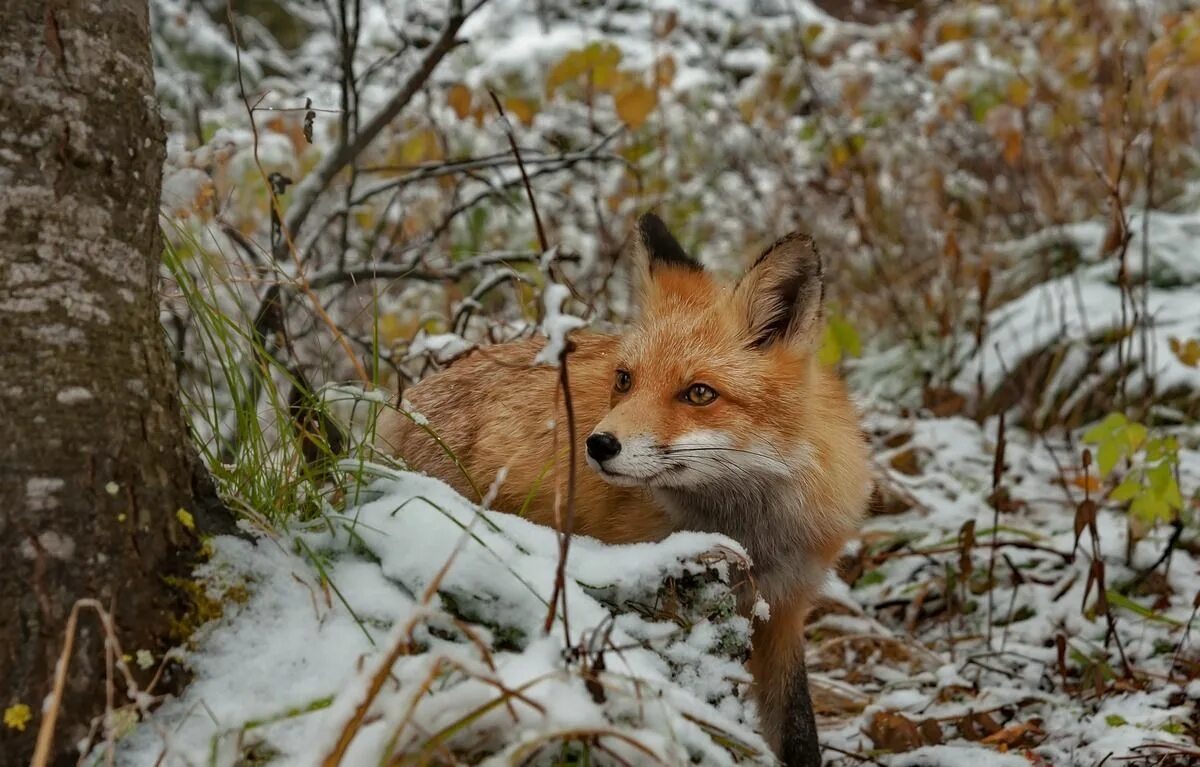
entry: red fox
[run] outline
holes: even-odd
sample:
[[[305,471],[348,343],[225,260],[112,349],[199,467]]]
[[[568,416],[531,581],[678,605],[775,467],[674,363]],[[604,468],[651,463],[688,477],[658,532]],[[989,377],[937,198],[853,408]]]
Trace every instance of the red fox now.
[[[683,250],[660,219],[649,213],[639,220],[633,238],[639,312],[633,327],[621,337],[577,332],[567,365],[580,445],[592,472],[578,472],[575,531],[611,543],[657,540],[676,530],[716,531],[741,542],[751,557],[754,582],[771,607],[769,619],[754,618],[750,665],[764,735],[785,765],[800,767],[822,764],[804,664],[802,625],[827,571],[863,517],[872,485],[866,445],[855,409],[837,375],[815,359],[822,331],[823,274],[820,257],[810,237],[792,233],[768,247],[734,286],[722,286]],[[384,414],[376,438],[381,447],[466,493],[471,490],[462,472],[483,481],[508,472],[491,506],[549,525],[560,524],[555,501],[554,464],[566,462],[567,433],[556,369],[529,366],[545,339],[520,341],[479,350],[404,392],[460,463],[399,412]],[[740,595],[741,609],[752,615],[751,594]]]

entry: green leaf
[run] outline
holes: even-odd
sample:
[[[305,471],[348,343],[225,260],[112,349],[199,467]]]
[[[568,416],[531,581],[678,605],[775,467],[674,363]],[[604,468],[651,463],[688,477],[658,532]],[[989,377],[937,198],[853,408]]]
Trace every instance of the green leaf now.
[[[1122,716],[1115,714],[1111,714],[1105,717],[1106,724],[1111,727],[1118,727],[1127,724],[1127,722]]]
[[[1125,431],[1130,453],[1136,452],[1146,440],[1147,432],[1146,427],[1138,423],[1134,422],[1127,425]]]
[[[1122,427],[1128,422],[1124,415],[1118,412],[1112,412],[1102,422],[1094,426],[1085,433],[1083,437],[1084,442],[1091,444],[1099,444],[1108,440]]]
[[[1150,486],[1158,497],[1163,497],[1170,483],[1174,480],[1170,464],[1164,462],[1148,468],[1146,473]]]
[[[1178,484],[1173,475],[1163,495],[1163,499],[1168,506],[1176,511],[1182,511],[1184,504]]]
[[[1109,603],[1134,613],[1150,620],[1174,626],[1181,627],[1185,625],[1182,621],[1158,613],[1138,603],[1115,590],[1109,589],[1106,593]]]
[[[862,350],[861,340],[857,331],[851,324],[841,317],[833,317],[830,321],[830,325],[842,353],[855,357],[861,356]]]
[[[865,572],[856,582],[855,586],[864,586],[875,585],[884,582],[885,576],[881,570],[876,569]]]
[[[1132,473],[1127,475],[1123,480],[1110,494],[1111,499],[1118,502],[1126,502],[1132,500],[1138,493],[1142,491],[1142,485],[1135,475]]]
[[[821,364],[828,366],[836,365],[841,360],[841,350],[831,326],[827,325],[824,332],[821,346],[818,352],[818,359]]]
[[[855,328],[840,315],[832,314],[826,324],[821,347],[818,353],[818,358],[822,363],[830,366],[835,365],[847,356],[857,357],[861,355],[862,349],[861,340]]]
[[[1121,443],[1116,440],[1111,439],[1100,443],[1097,453],[1097,466],[1101,477],[1107,476],[1116,465],[1122,456],[1123,452],[1123,447]]]
[[[1148,525],[1152,525],[1156,523],[1169,521],[1171,517],[1170,508],[1164,500],[1149,492],[1143,492],[1134,499],[1130,508],[1130,513]]]

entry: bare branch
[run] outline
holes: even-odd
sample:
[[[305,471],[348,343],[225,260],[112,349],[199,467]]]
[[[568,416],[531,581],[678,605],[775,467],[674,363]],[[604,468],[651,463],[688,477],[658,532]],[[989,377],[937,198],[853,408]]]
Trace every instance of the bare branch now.
[[[365,150],[382,131],[411,101],[428,80],[441,61],[458,43],[457,34],[470,14],[483,4],[477,3],[464,13],[461,0],[452,0],[451,12],[443,31],[429,49],[417,70],[411,74],[404,84],[380,110],[363,125],[353,139],[340,146],[338,150],[324,158],[320,165],[298,184],[285,219],[285,228],[289,234],[275,250],[275,260],[282,260],[286,254],[287,242],[293,239],[310,214],[318,197],[344,167]]]

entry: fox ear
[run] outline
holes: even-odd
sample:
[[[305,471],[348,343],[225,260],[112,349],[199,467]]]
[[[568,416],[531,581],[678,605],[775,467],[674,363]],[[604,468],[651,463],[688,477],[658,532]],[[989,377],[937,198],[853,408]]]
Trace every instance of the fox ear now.
[[[639,312],[668,297],[685,297],[690,294],[697,276],[707,279],[703,266],[689,255],[672,235],[659,217],[652,213],[646,213],[639,218],[632,234],[631,251],[634,263],[634,285],[637,296],[636,301]]]
[[[808,347],[816,346],[821,325],[824,288],[821,258],[811,237],[797,232],[777,240],[762,253],[734,289],[734,299],[741,307],[746,320],[750,347],[759,348],[781,342]]]
[[[703,266],[690,256],[685,251],[658,216],[652,213],[645,213],[638,219],[633,236],[635,255],[651,276],[664,268],[675,268],[695,272],[703,272]]]

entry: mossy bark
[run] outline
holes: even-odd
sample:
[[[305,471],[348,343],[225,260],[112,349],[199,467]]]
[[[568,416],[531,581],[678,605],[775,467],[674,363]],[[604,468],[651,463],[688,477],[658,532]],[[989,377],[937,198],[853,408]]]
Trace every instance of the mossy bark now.
[[[167,646],[169,619],[180,603],[163,576],[187,574],[197,545],[195,532],[180,522],[179,508],[200,518],[212,508],[211,486],[190,445],[160,325],[157,292],[161,243],[157,221],[165,136],[155,101],[146,0],[0,0],[0,315],[0,565],[0,710],[25,703],[34,714],[23,730],[0,724],[0,765],[28,765],[72,607],[79,598],[93,597],[112,610],[124,651],[151,650],[157,660]],[[94,613],[81,615],[54,742],[54,763],[75,764],[75,744],[105,707],[106,671],[104,636]],[[125,683],[116,679],[116,704],[124,702]],[[150,675],[135,668],[143,685]]]

